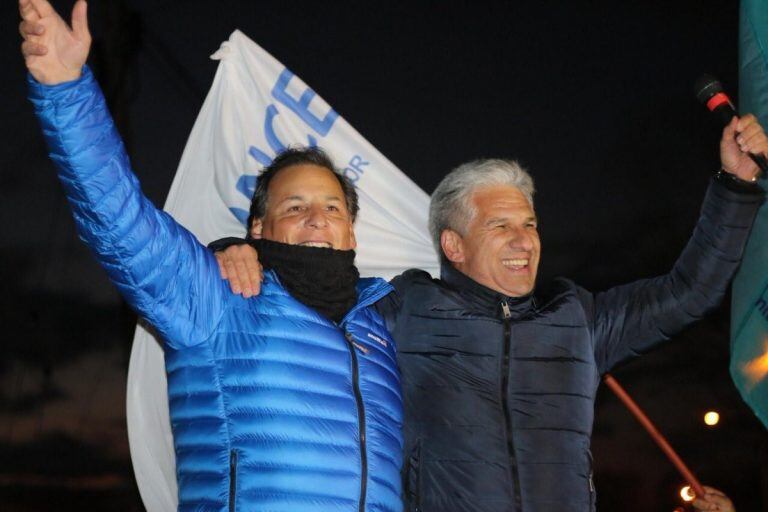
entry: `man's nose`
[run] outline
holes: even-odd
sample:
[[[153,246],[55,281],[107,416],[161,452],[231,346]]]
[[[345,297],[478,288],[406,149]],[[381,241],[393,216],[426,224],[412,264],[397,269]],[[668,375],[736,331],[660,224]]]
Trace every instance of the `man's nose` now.
[[[323,228],[327,226],[327,220],[325,212],[322,208],[317,207],[313,207],[309,209],[308,214],[306,221],[306,225],[313,228]]]
[[[533,235],[525,228],[521,227],[514,230],[512,235],[508,243],[514,249],[521,249],[527,251],[533,250],[534,246]]]

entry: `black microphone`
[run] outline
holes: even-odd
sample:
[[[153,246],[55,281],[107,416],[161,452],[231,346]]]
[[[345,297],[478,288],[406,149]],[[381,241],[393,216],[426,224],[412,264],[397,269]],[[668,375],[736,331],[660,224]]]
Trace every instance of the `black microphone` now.
[[[702,103],[712,112],[719,116],[724,126],[728,124],[734,116],[738,116],[735,106],[724,91],[721,83],[712,75],[704,74],[695,82],[695,94],[698,100]],[[764,173],[768,173],[768,162],[763,155],[756,155],[748,152],[749,157],[753,160]]]

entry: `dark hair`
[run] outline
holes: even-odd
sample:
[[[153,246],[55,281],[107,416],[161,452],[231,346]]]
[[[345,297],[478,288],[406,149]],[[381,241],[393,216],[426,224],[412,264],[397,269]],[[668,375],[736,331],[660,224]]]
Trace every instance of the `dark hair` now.
[[[248,238],[250,235],[250,229],[254,220],[263,218],[266,212],[268,199],[268,188],[271,181],[280,170],[296,165],[311,164],[326,168],[331,171],[338,181],[344,194],[347,209],[354,223],[359,209],[358,202],[358,196],[353,183],[349,178],[336,169],[330,157],[321,149],[317,147],[299,146],[297,147],[289,147],[278,154],[269,165],[265,167],[259,175],[256,187],[252,198],[247,225]]]

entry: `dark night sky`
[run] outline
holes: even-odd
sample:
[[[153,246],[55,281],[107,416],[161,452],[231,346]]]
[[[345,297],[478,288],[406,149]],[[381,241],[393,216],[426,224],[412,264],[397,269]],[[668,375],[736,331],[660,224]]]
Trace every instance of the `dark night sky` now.
[[[719,128],[692,96],[692,84],[701,72],[714,72],[735,95],[737,88],[737,1],[621,2],[358,2],[91,0],[90,15],[95,41],[91,62],[101,80],[147,196],[162,205],[188,135],[215,72],[216,63],[207,58],[238,27],[303,79],[374,145],[428,193],[454,165],[479,157],[515,157],[530,169],[537,183],[543,251],[542,278],[563,274],[594,290],[668,271],[693,227],[709,174],[718,167]],[[0,349],[0,500],[17,510],[48,510],[53,499],[61,509],[140,510],[131,478],[124,423],[124,385],[133,319],[85,248],[78,242],[26,96],[15,3],[0,6],[0,66],[6,70],[0,85],[0,211],[4,223],[0,244],[0,277],[8,291],[2,300],[3,339]],[[615,373],[704,481],[729,492],[740,511],[765,510],[768,505],[767,433],[740,400],[727,374],[728,314],[726,306],[663,347]],[[679,478],[618,401],[603,390],[598,401],[594,443],[600,510],[672,510]],[[719,430],[705,429],[700,416],[707,407],[718,407],[724,418]],[[53,3],[68,12],[72,1]]]

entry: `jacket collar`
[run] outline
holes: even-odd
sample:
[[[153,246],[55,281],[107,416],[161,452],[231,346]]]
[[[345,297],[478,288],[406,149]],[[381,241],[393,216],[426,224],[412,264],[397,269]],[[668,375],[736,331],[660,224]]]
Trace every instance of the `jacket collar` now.
[[[510,297],[478,283],[454,267],[449,262],[443,261],[441,265],[441,279],[444,283],[457,292],[475,309],[483,314],[499,318],[509,318],[516,319],[533,311],[536,307],[535,299],[532,293],[519,297]],[[506,304],[509,314],[505,314],[503,304]]]
[[[358,297],[357,303],[347,312],[345,316],[338,324],[343,325],[354,313],[361,309],[372,305],[394,291],[394,287],[386,281],[380,278],[375,278],[367,277],[358,279],[356,286]],[[280,289],[282,293],[290,295],[275,271],[271,269],[264,269],[264,284],[273,285]],[[300,301],[292,296],[295,300]],[[305,303],[301,303],[308,307]]]

